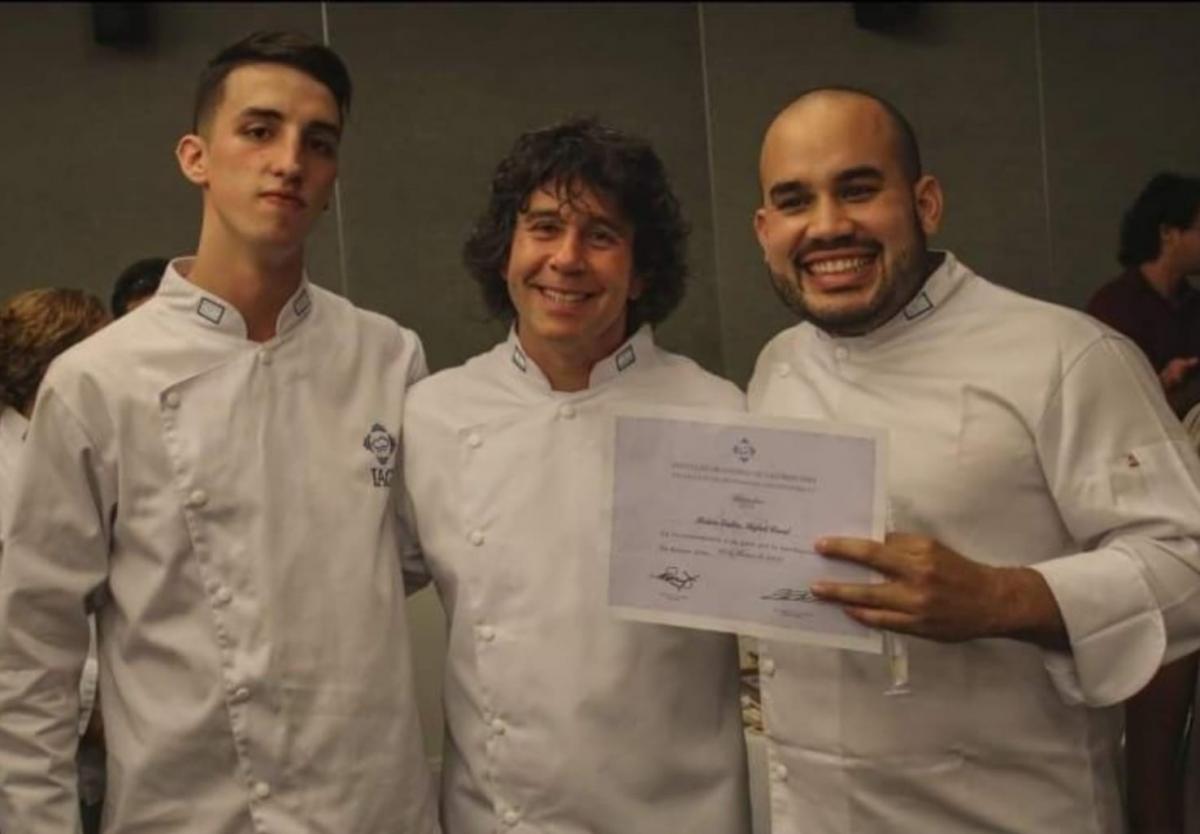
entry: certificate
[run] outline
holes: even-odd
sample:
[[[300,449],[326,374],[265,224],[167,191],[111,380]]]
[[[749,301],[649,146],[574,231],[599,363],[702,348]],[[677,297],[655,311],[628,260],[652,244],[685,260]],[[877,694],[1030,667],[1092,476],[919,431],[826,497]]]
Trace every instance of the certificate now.
[[[623,407],[615,416],[612,533],[609,567],[609,604],[618,617],[874,652],[883,651],[882,633],[851,620],[838,606],[815,599],[808,586],[816,580],[879,582],[880,575],[865,567],[820,556],[812,548],[817,538],[835,535],[882,540],[885,530],[885,435],[879,430],[831,423],[697,409]]]

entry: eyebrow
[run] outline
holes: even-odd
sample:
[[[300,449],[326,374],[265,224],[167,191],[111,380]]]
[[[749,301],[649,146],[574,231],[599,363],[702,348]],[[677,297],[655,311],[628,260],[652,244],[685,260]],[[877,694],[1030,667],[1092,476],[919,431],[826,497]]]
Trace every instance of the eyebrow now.
[[[863,165],[847,169],[838,173],[834,178],[835,184],[842,184],[852,181],[866,179],[881,181],[885,178],[881,169],[868,165]],[[789,196],[808,193],[812,190],[808,185],[798,180],[788,180],[772,185],[768,191],[768,195],[772,202],[776,202],[780,199]]]
[[[273,108],[249,107],[239,113],[239,119],[251,119],[256,118],[279,122],[285,120],[282,112]],[[304,132],[327,132],[339,137],[342,129],[338,125],[322,120],[315,120],[305,125]]]
[[[867,165],[862,165],[840,172],[835,178],[835,182],[842,183],[848,181],[862,179],[883,180],[884,176],[883,171],[873,166]]]
[[[559,211],[550,209],[530,209],[519,213],[522,220],[528,222],[544,219],[562,220],[563,219]]]

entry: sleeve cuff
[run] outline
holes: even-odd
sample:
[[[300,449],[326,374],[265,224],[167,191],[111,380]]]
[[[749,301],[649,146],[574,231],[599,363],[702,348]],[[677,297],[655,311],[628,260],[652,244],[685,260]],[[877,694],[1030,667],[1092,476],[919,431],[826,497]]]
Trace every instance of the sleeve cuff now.
[[[1044,651],[1045,667],[1064,702],[1099,707],[1114,705],[1134,695],[1149,682],[1161,664],[1166,647],[1166,633],[1157,601],[1135,560],[1113,548],[1068,556],[1031,566],[1043,576],[1055,598],[1068,631],[1071,653]]]

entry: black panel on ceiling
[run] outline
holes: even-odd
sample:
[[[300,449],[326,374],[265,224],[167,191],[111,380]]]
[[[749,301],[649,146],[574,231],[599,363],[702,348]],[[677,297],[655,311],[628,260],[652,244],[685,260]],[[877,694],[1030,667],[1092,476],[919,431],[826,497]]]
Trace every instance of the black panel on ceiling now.
[[[861,28],[876,31],[889,31],[909,25],[915,21],[918,13],[919,3],[915,2],[854,2],[853,6],[855,22]]]
[[[146,46],[150,41],[150,11],[148,3],[103,2],[91,4],[92,23],[94,40],[99,45],[123,48],[134,48]]]

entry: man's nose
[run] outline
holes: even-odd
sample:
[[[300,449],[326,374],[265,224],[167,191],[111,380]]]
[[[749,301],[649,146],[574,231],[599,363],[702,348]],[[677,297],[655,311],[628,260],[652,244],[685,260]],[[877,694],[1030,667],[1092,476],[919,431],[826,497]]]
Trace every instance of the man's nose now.
[[[812,210],[808,231],[809,238],[826,239],[842,238],[853,233],[853,224],[841,202],[835,198],[830,196],[818,198]]]
[[[286,134],[280,137],[272,160],[274,172],[285,179],[296,179],[301,175],[303,168],[303,138],[297,135]]]
[[[568,228],[563,235],[556,248],[551,261],[551,267],[557,271],[564,272],[573,272],[581,268],[584,260],[584,244],[582,234],[577,230]]]

